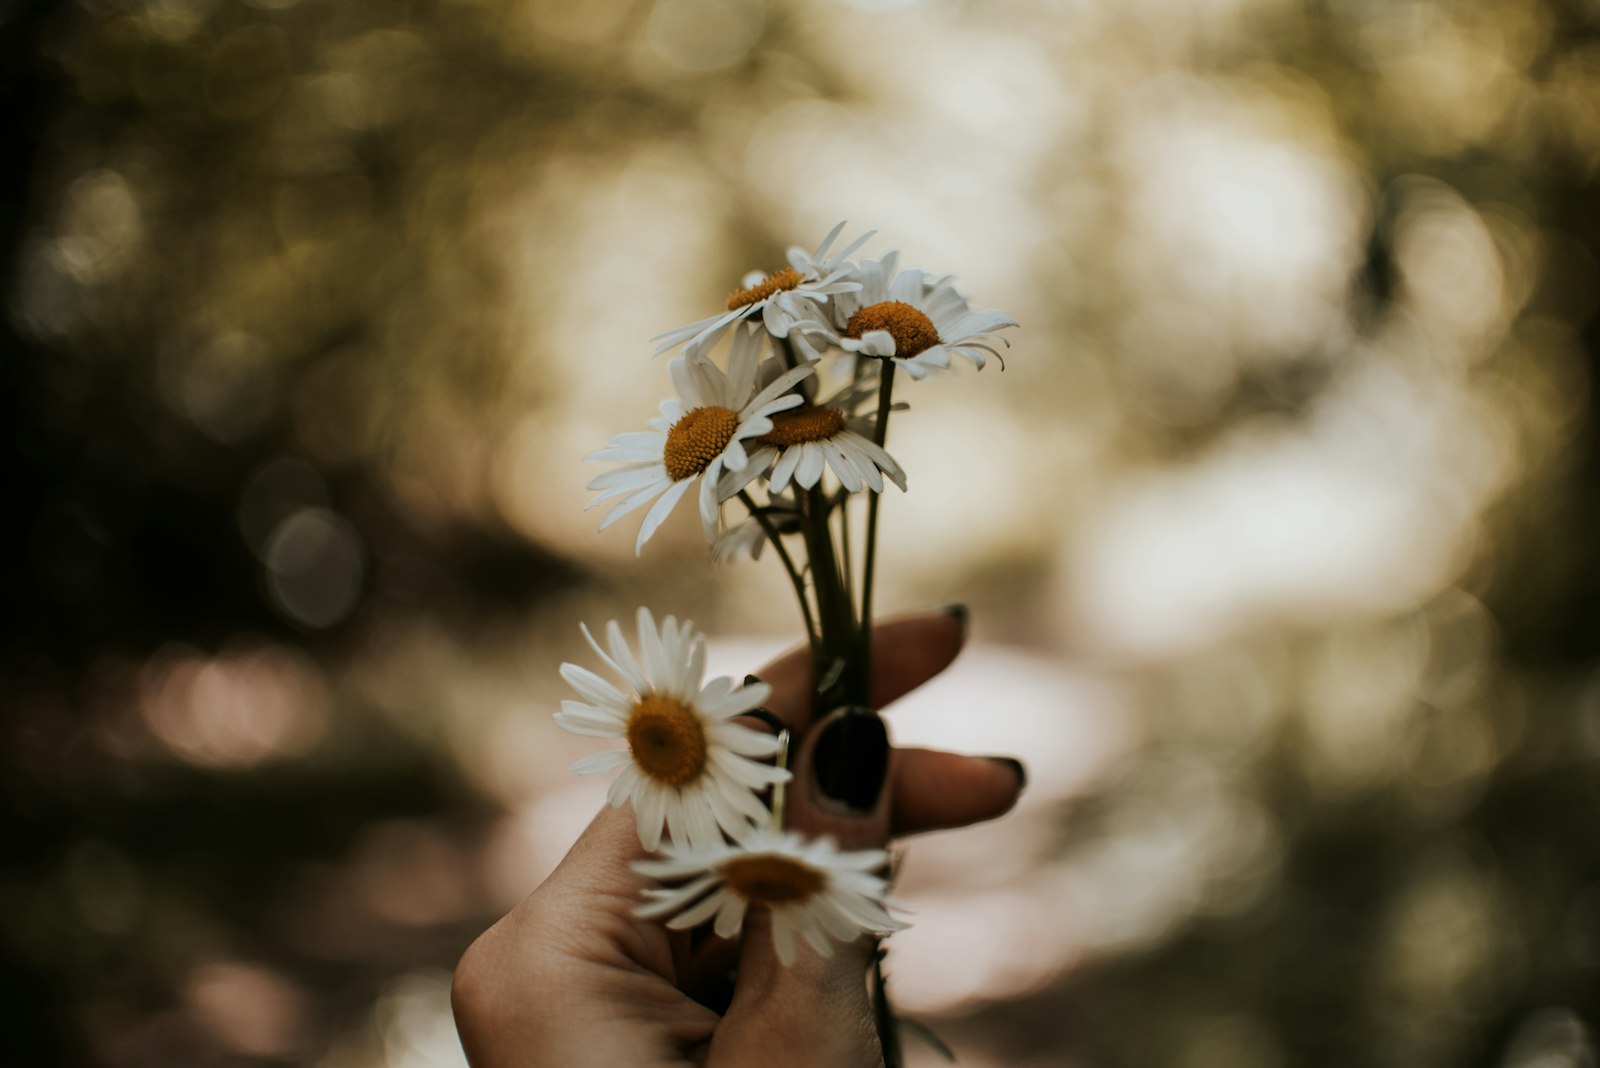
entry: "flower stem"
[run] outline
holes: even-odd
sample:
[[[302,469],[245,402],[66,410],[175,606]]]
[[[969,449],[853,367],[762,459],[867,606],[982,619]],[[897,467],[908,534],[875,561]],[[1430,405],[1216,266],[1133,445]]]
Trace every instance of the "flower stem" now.
[[[761,527],[780,559],[792,583],[803,618],[814,663],[820,651],[818,631],[809,600],[806,595],[804,578],[797,569],[791,556],[784,545],[780,534],[768,515],[758,507],[747,491],[740,490],[738,496],[751,515]]]
[[[899,1037],[899,1023],[888,997],[883,965],[886,952],[880,943],[874,957],[871,979],[871,992],[875,1021],[885,1068],[900,1068],[903,1064],[903,1053]]]
[[[856,644],[855,622],[849,590],[842,586],[832,535],[829,500],[819,484],[805,491],[802,521],[822,631],[822,658],[813,660],[817,686],[816,711],[823,714],[851,701],[858,666],[852,657]]]
[[[871,637],[874,579],[879,505],[883,492],[869,493],[865,538],[858,653],[857,657],[864,686],[870,685]],[[896,366],[892,358],[881,362],[877,416],[874,428],[874,442],[881,448],[885,444],[892,403],[892,390]],[[863,703],[870,703],[863,692]]]
[[[853,547],[850,535],[849,510],[851,495],[846,494],[838,501],[840,554],[843,571],[843,587],[847,592],[847,596],[853,596],[855,585],[852,565]]]

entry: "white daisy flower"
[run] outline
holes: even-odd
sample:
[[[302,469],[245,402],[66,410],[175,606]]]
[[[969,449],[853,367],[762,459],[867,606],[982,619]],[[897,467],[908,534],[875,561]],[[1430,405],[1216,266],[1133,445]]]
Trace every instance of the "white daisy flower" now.
[[[875,392],[875,388],[858,383],[847,386],[831,399],[816,405],[801,405],[773,417],[773,430],[754,439],[747,464],[742,470],[726,472],[717,493],[720,499],[727,499],[770,469],[769,493],[782,493],[792,481],[800,488],[809,489],[817,485],[825,468],[831,468],[842,486],[852,494],[866,488],[882,493],[885,475],[904,492],[907,483],[904,471],[888,452],[872,440],[872,419],[851,415],[859,401]]]
[[[887,913],[887,882],[877,872],[887,870],[889,858],[883,850],[841,852],[827,836],[808,842],[798,834],[761,828],[753,828],[741,841],[708,849],[666,850],[664,858],[634,862],[634,870],[650,878],[673,882],[688,880],[681,885],[646,890],[647,903],[634,910],[642,918],[657,919],[672,915],[665,925],[674,929],[687,929],[714,917],[714,931],[725,938],[738,931],[750,906],[770,909],[774,942],[779,959],[787,966],[795,961],[797,936],[825,957],[833,955],[832,941],[849,942],[866,933],[885,935],[906,927]]]
[[[987,363],[985,353],[999,357],[993,343],[1005,343],[995,332],[1018,324],[1009,314],[995,310],[972,311],[966,299],[944,278],[931,283],[921,270],[896,271],[898,255],[892,252],[880,261],[864,261],[856,275],[862,287],[834,308],[839,345],[848,352],[880,359],[895,359],[915,380],[925,377],[932,368],[949,368],[951,353],[961,354],[980,369]]]
[[[615,620],[606,626],[607,649],[583,626],[584,636],[600,659],[625,683],[625,690],[577,664],[563,663],[560,674],[584,699],[564,701],[554,720],[564,729],[575,734],[626,739],[629,748],[593,754],[576,762],[573,769],[583,776],[623,768],[607,797],[613,807],[632,800],[641,842],[648,850],[658,849],[664,825],[674,847],[706,850],[723,844],[722,831],[735,836],[770,817],[757,792],[791,777],[789,772],[757,761],[777,754],[777,738],[731,721],[759,706],[770,696],[771,686],[756,682],[736,690],[730,678],[719,677],[700,687],[705,661],[705,639],[691,625],[668,616],[658,630],[649,610],[640,607],[637,616],[639,655],[636,659]]]
[[[861,288],[849,276],[855,267],[846,258],[876,232],[870,230],[837,254],[829,251],[846,224],[841,220],[810,255],[798,247],[791,247],[786,255],[790,265],[772,272],[751,272],[742,279],[740,288],[729,296],[725,312],[655,337],[657,355],[685,343],[689,356],[709,350],[733,322],[760,314],[768,332],[774,337],[784,339],[797,327],[827,331],[820,307],[835,295],[849,293]]]
[[[736,332],[726,375],[705,356],[675,358],[668,364],[678,396],[661,402],[660,416],[649,421],[650,430],[613,436],[607,447],[586,457],[590,461],[623,461],[623,466],[592,479],[588,488],[599,492],[586,508],[620,497],[598,524],[602,531],[625,515],[654,500],[641,525],[636,544],[637,554],[697,478],[701,479],[700,516],[708,540],[714,540],[718,529],[717,481],[724,470],[742,470],[749,461],[744,442],[773,430],[772,415],[804,403],[803,396],[788,391],[814,370],[809,364],[790,369],[757,390],[760,329],[751,327]]]

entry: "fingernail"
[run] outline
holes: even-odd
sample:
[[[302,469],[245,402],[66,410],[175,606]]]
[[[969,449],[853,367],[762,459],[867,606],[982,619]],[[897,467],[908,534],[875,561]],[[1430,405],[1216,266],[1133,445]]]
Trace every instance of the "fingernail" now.
[[[1019,793],[1026,788],[1028,778],[1026,769],[1022,762],[1014,757],[1004,756],[988,756],[983,758],[1009,768],[1016,776]]]
[[[757,676],[753,674],[748,674],[744,677],[743,684],[745,686],[749,686],[760,683],[762,680]]]
[[[963,635],[967,632],[970,614],[968,606],[963,603],[953,603],[944,607],[941,611],[948,616],[956,620]]]
[[[815,743],[812,756],[813,774],[817,787],[823,795],[863,815],[874,810],[885,780],[889,755],[888,735],[883,720],[870,708],[852,706],[836,712],[824,726]]]

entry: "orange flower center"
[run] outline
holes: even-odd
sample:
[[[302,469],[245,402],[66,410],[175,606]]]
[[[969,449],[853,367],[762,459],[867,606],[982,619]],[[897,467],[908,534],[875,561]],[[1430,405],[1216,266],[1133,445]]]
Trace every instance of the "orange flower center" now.
[[[733,858],[722,865],[722,873],[727,887],[751,904],[766,905],[803,904],[823,889],[826,880],[823,873],[788,857],[758,854]]]
[[[715,405],[691,409],[670,428],[663,451],[663,461],[671,481],[677,482],[701,473],[731,443],[738,426],[737,413]]]
[[[802,275],[793,268],[786,267],[765,276],[762,281],[750,287],[733,292],[729,297],[727,303],[727,310],[732,311],[749,306],[770,297],[776,293],[796,288],[802,282]]]
[[[804,406],[774,415],[772,419],[774,424],[773,430],[757,439],[760,443],[786,448],[808,442],[827,440],[842,429],[845,423],[845,414],[836,408]]]
[[[888,332],[895,341],[895,358],[910,358],[941,342],[941,340],[932,322],[922,311],[902,301],[886,301],[864,307],[849,319],[846,329],[846,336],[859,340],[865,333],[879,330]]]
[[[674,699],[657,695],[644,696],[633,708],[627,726],[627,740],[635,763],[644,774],[657,781],[673,787],[695,780],[703,773],[708,763],[707,742],[701,721],[694,711]]]

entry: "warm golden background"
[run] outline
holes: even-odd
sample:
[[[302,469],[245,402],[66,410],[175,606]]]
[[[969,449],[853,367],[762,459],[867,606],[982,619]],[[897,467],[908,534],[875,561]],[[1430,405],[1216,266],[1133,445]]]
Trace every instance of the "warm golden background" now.
[[[443,1068],[462,1064],[448,1014],[448,969],[473,936],[541,879],[600,799],[565,768],[586,746],[553,728],[558,662],[583,655],[576,628],[650,605],[709,627],[718,671],[743,674],[800,630],[777,564],[712,571],[692,517],[679,515],[636,561],[630,523],[596,536],[580,456],[644,420],[669,386],[647,338],[715,310],[739,276],[844,219],[1022,320],[1008,366],[917,384],[891,438],[913,488],[885,501],[884,610],[969,601],[975,644],[951,675],[891,717],[898,738],[1026,757],[1033,779],[1020,810],[993,827],[918,841],[902,882],[917,923],[890,956],[901,999],[977,1068],[1588,1067],[1600,1008],[1600,565],[1592,372],[1600,349],[1600,8],[1580,0],[985,0],[981,3],[814,0],[17,0],[3,5],[4,449],[8,487],[0,794],[9,815],[0,885],[0,1061],[7,1065]]]

